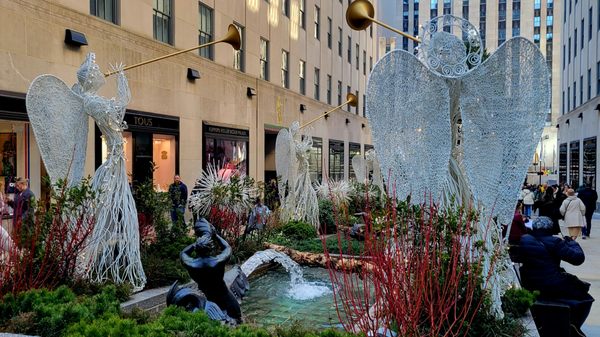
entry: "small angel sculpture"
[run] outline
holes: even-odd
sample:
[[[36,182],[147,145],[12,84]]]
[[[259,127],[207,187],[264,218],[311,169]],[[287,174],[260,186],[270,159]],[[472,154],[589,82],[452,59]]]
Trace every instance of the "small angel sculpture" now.
[[[299,124],[297,121],[292,123],[289,129],[283,129],[279,131],[276,141],[276,168],[277,174],[280,179],[278,185],[281,204],[281,212],[280,216],[282,221],[297,220],[305,221],[311,224],[317,228],[319,224],[318,216],[319,214],[317,196],[310,179],[309,164],[310,151],[312,147],[312,138],[309,136],[302,136],[299,131]]]
[[[27,95],[27,109],[43,158],[52,181],[63,178],[71,185],[78,183],[83,174],[88,124],[88,116],[92,117],[103,134],[108,150],[108,158],[95,172],[92,184],[97,193],[95,216],[95,225],[83,257],[88,276],[93,281],[101,282],[110,278],[117,283],[128,282],[136,289],[141,290],[146,281],[140,258],[138,221],[136,208],[129,184],[124,153],[124,141],[122,133],[127,126],[123,120],[126,108],[131,98],[127,80],[121,66],[114,67],[119,71],[116,78],[118,98],[107,99],[96,94],[105,83],[104,76],[95,62],[95,54],[89,53],[77,73],[78,83],[71,89],[60,79],[52,75],[41,75],[32,82]]]

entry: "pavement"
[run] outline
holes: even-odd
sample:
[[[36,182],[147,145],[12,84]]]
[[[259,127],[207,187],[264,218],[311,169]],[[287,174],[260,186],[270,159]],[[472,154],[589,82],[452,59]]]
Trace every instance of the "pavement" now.
[[[585,262],[579,266],[574,266],[562,261],[562,267],[570,273],[574,274],[584,281],[591,282],[590,293],[596,300],[592,306],[591,311],[582,329],[588,337],[600,337],[600,213],[595,213],[592,223],[591,236],[585,240],[578,238],[577,241],[581,246],[585,254]],[[563,234],[567,233],[566,228],[562,227]]]

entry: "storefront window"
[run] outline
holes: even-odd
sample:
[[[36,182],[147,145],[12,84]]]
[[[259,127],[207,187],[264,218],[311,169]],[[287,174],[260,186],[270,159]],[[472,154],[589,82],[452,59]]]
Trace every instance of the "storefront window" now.
[[[574,141],[570,143],[570,163],[569,178],[569,182],[572,188],[576,190],[579,186],[579,168],[580,164],[579,155],[580,154],[579,141]]]
[[[176,173],[176,141],[175,136],[169,135],[153,134],[153,161],[155,165],[155,170],[153,174],[154,182],[157,188],[163,191],[168,191],[169,184],[173,183],[173,178]]]
[[[559,149],[559,184],[563,184],[567,182],[567,143],[561,143]]]
[[[312,182],[322,182],[322,139],[320,138],[313,137],[313,144],[310,152],[309,163],[310,177]]]
[[[597,137],[592,137],[584,140],[583,145],[583,180],[584,184],[590,185],[592,189],[596,189],[596,162],[597,158],[596,141]]]
[[[352,158],[354,158],[354,156],[362,154],[361,153],[360,144],[358,143],[349,143],[349,162],[351,167],[352,167]],[[351,168],[349,173],[349,178],[354,179],[356,178],[356,173],[355,175],[354,169]]]
[[[248,130],[235,129],[215,126],[204,125],[204,159],[203,164],[205,169],[209,164],[224,169],[236,169],[244,174],[248,174],[248,140],[249,134]]]
[[[344,143],[340,141],[330,140],[329,143],[329,179],[332,180],[339,181],[344,179]]]

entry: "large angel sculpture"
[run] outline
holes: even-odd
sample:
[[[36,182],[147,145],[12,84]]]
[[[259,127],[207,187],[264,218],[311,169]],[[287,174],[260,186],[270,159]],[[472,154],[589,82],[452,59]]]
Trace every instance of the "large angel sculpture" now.
[[[518,192],[540,137],[546,115],[549,111],[550,95],[549,72],[544,57],[533,43],[521,37],[512,38],[502,45],[482,64],[483,47],[477,29],[467,21],[449,14],[433,19],[425,25],[418,58],[408,51],[396,50],[386,55],[375,65],[368,84],[366,107],[374,142],[384,175],[394,183],[399,197],[411,196],[415,202],[428,201],[430,195],[438,202],[453,193],[462,202],[475,202],[484,207],[488,215],[497,215],[500,223],[511,223]]]
[[[129,282],[136,289],[142,289],[146,281],[140,258],[139,235],[137,213],[127,176],[122,132],[127,126],[123,120],[126,108],[131,98],[127,80],[121,66],[116,79],[118,96],[109,100],[96,94],[105,83],[104,76],[95,62],[95,54],[89,53],[77,73],[78,82],[71,89],[60,79],[52,75],[41,75],[33,81],[28,91],[26,103],[29,116],[46,167],[52,181],[62,178],[67,179],[70,185],[76,184],[81,179],[83,172],[89,115],[93,118],[103,135],[108,149],[108,158],[95,172],[92,184],[97,193],[95,216],[95,225],[84,254],[84,266],[91,280],[99,282],[110,279],[118,283]]]
[[[497,223],[510,224],[514,213],[518,192],[534,153],[535,147],[540,138],[546,115],[549,111],[550,95],[549,72],[544,57],[533,43],[521,37],[512,38],[503,44],[482,64],[483,44],[476,28],[467,21],[449,14],[433,19],[424,25],[422,40],[417,57],[407,51],[395,50],[385,55],[374,67],[367,88],[366,110],[372,129],[373,140],[385,177],[390,177],[388,184],[395,184],[397,196],[403,198],[411,195],[411,200],[416,203],[429,202],[430,198],[444,204],[454,201],[477,208],[481,213],[480,233],[490,253],[499,239],[498,225],[489,229],[490,220],[497,217]],[[506,279],[495,272],[490,282],[494,310],[501,315],[500,296]],[[494,268],[491,255],[484,260],[484,274]]]
[[[278,134],[276,141],[276,169],[279,180],[278,186],[281,205],[281,211],[280,216],[283,221],[296,220],[306,221],[317,228],[319,223],[318,217],[319,213],[316,193],[312,186],[309,169],[309,161],[310,151],[312,147],[312,138],[309,136],[302,136],[299,131],[300,129],[298,121],[292,123],[289,129],[281,129]]]

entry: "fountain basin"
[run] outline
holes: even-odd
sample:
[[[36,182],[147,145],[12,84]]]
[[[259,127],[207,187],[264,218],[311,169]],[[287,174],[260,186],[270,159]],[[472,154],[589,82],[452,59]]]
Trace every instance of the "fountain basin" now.
[[[318,328],[339,327],[339,321],[336,311],[329,274],[327,269],[306,267],[302,268],[304,283],[291,285],[290,275],[284,268],[277,265],[274,269],[260,275],[250,277],[250,289],[246,294],[241,306],[245,322],[251,323],[261,326],[291,325],[296,321],[305,327]]]

